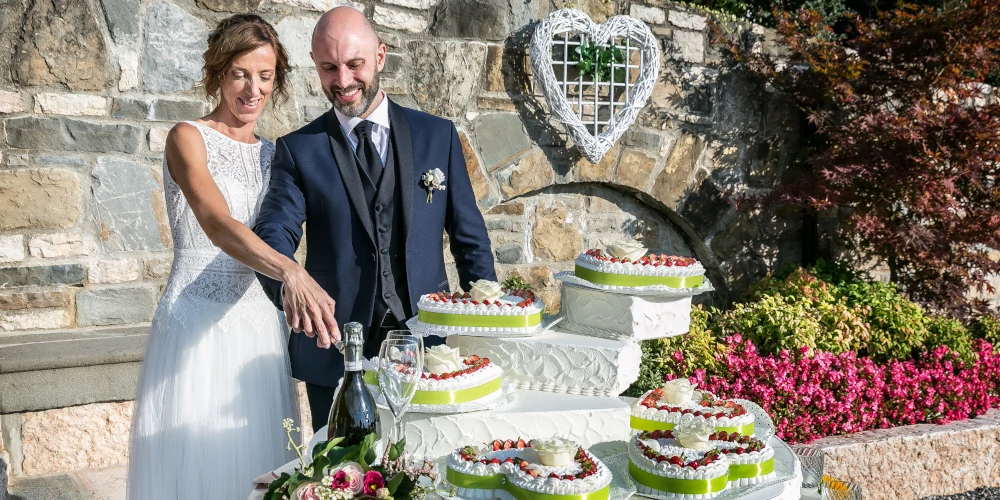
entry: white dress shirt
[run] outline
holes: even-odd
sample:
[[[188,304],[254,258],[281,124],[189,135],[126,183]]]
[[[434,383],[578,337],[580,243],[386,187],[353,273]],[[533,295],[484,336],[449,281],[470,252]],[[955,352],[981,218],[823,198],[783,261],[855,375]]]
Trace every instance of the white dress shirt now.
[[[371,131],[372,139],[384,165],[386,164],[388,144],[390,135],[390,123],[388,111],[388,99],[383,90],[381,93],[381,102],[366,119],[373,123]],[[347,117],[334,107],[334,111],[342,129],[355,152],[359,144],[359,139],[353,131],[355,126],[363,120],[359,117]]]

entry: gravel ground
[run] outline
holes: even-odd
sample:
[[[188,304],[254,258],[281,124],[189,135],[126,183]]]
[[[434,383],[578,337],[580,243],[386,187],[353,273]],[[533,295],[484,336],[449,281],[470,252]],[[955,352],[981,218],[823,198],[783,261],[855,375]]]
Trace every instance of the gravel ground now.
[[[953,495],[939,496],[929,496],[921,500],[1000,500],[1000,488],[992,487],[983,487],[977,489]]]

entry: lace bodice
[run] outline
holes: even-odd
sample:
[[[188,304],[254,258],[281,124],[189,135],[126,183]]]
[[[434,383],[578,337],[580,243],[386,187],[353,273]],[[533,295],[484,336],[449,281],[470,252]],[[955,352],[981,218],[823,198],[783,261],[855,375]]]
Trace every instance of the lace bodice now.
[[[170,298],[189,293],[218,302],[235,302],[251,291],[259,295],[263,294],[251,270],[225,254],[211,242],[197,220],[179,187],[170,175],[164,158],[164,192],[174,248],[174,263],[165,296]],[[274,153],[274,145],[263,138],[253,145],[239,142],[210,127],[192,121],[188,122],[200,131],[206,147],[208,170],[224,197],[233,218],[251,228],[254,223],[269,182],[271,161]]]

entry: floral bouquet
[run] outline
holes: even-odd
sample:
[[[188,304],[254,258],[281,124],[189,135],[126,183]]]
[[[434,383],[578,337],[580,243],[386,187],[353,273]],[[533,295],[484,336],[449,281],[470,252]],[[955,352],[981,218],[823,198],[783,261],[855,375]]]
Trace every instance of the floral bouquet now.
[[[418,467],[407,465],[404,452],[405,440],[387,446],[381,460],[377,459],[376,447],[377,435],[373,433],[367,435],[360,444],[344,447],[340,446],[344,438],[337,438],[319,443],[312,449],[312,462],[307,466],[302,454],[306,445],[297,445],[291,435],[292,431],[298,431],[291,419],[285,419],[283,425],[289,440],[289,449],[294,448],[301,464],[290,474],[284,473],[270,484],[264,500],[406,500],[423,498],[430,489],[418,484],[421,475],[429,478],[432,485],[437,479],[437,473],[433,471],[433,462],[425,461]]]

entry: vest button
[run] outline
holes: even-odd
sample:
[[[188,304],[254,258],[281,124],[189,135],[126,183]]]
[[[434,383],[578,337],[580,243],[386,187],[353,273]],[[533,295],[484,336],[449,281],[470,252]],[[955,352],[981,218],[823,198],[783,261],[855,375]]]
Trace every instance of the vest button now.
[[[387,254],[388,252],[388,250],[384,248],[380,250],[380,253],[383,254]]]
[[[378,229],[379,233],[384,233],[388,230],[386,228],[382,227],[381,227]]]
[[[384,277],[388,277],[390,273],[389,271],[382,271],[382,276]]]
[[[375,211],[378,212],[382,211],[383,207],[383,205],[379,204],[375,206]]]
[[[389,299],[393,296],[392,295],[390,292],[386,292],[385,294],[384,292],[384,298]]]

